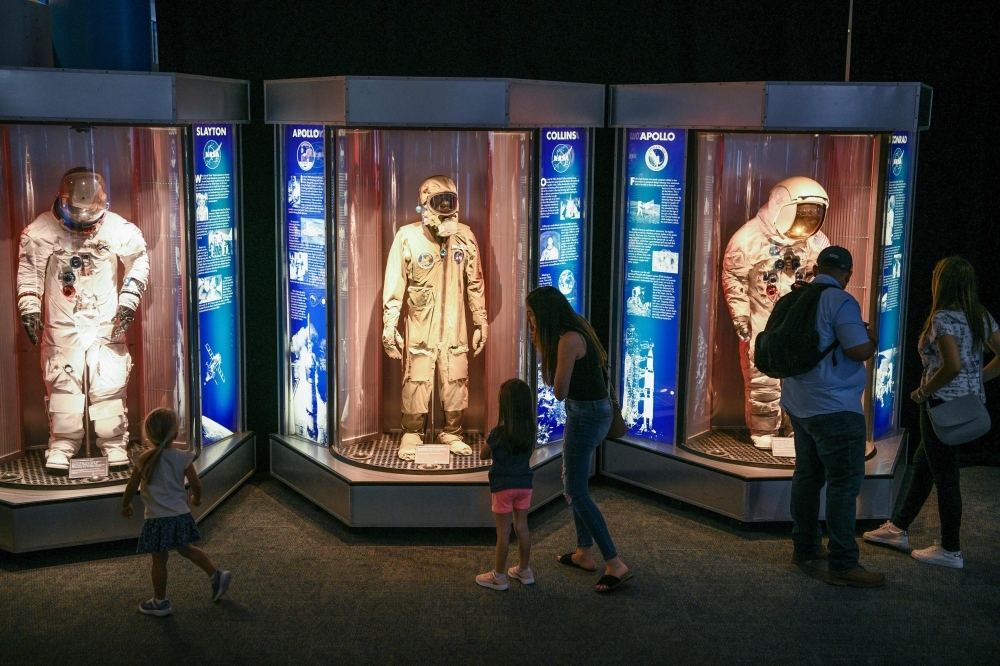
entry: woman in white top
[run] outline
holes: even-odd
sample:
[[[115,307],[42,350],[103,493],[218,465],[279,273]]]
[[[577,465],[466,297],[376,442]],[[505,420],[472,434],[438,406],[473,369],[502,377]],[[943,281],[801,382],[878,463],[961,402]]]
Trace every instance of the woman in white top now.
[[[915,550],[910,553],[916,560],[960,569],[964,564],[959,538],[962,512],[958,447],[942,443],[935,434],[929,417],[929,407],[973,393],[986,402],[984,383],[1000,375],[1000,334],[996,321],[979,303],[974,268],[966,259],[949,256],[937,263],[932,278],[932,309],[917,343],[923,366],[921,385],[911,393],[911,398],[920,405],[920,441],[894,517],[878,529],[864,534],[865,540],[905,548],[909,546],[907,529],[919,513],[932,488],[936,486],[941,526],[941,541],[928,548]],[[983,368],[983,351],[987,346],[997,355]]]

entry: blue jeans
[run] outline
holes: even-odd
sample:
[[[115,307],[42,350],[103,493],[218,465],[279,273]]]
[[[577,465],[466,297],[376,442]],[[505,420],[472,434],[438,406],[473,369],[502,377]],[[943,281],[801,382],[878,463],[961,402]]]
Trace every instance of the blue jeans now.
[[[794,432],[796,461],[791,490],[791,513],[794,524],[792,535],[795,552],[801,555],[812,555],[822,547],[822,531],[819,523],[820,491],[826,485],[826,519],[830,552],[828,570],[837,573],[845,573],[859,567],[859,550],[856,539],[856,500],[863,482],[866,439],[866,424],[863,414],[846,411],[800,419],[790,414]]]
[[[611,404],[609,398],[595,401],[578,401],[569,399],[565,401],[567,416],[564,433],[563,466],[564,495],[572,510],[577,534],[577,547],[591,547],[596,542],[605,561],[617,557],[617,551],[608,531],[603,515],[590,496],[588,487],[591,464],[597,448],[607,435],[611,422]]]

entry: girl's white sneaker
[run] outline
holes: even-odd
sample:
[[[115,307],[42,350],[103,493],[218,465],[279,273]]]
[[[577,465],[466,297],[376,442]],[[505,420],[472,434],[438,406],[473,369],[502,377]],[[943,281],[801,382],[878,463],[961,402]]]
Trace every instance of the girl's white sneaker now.
[[[863,533],[863,539],[867,541],[883,544],[898,548],[909,548],[908,531],[897,528],[891,521],[887,521],[877,529]]]
[[[509,586],[505,575],[491,571],[476,576],[475,580],[478,585],[500,591],[507,590]]]
[[[961,551],[948,551],[942,548],[939,543],[935,543],[934,545],[928,548],[914,550],[910,553],[913,558],[926,563],[960,569],[964,567],[964,559]]]
[[[522,570],[518,567],[515,566],[508,569],[507,576],[516,580],[525,585],[529,585],[534,584],[535,580],[534,579],[532,570],[529,568]]]

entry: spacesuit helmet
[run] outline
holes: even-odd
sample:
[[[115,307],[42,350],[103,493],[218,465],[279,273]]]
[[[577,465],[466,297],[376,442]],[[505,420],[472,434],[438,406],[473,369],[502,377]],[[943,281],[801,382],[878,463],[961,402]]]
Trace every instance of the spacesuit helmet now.
[[[451,178],[443,175],[437,175],[429,178],[423,182],[419,190],[419,205],[416,210],[421,213],[424,223],[439,232],[456,225],[458,217],[459,203],[456,184]]]
[[[77,167],[66,172],[63,176],[54,206],[54,211],[67,227],[74,231],[85,233],[92,232],[102,220],[108,208],[107,188],[103,176],[86,167]]]
[[[823,224],[829,203],[828,194],[820,184],[807,177],[797,176],[783,180],[775,185],[769,196],[766,218],[777,234],[784,238],[794,241],[805,240],[817,233]]]

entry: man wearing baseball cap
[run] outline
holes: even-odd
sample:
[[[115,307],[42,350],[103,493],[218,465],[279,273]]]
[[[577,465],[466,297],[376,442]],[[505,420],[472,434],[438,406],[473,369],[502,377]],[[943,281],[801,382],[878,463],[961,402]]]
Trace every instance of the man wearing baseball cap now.
[[[791,512],[794,523],[792,538],[794,546],[793,561],[800,564],[819,559],[828,559],[827,583],[873,588],[884,583],[884,574],[868,571],[859,564],[859,550],[855,536],[856,502],[863,481],[867,430],[862,401],[868,377],[865,363],[877,350],[877,338],[864,321],[858,301],[844,290],[853,273],[853,261],[849,250],[839,246],[829,246],[818,253],[812,285],[830,285],[819,296],[815,325],[820,338],[819,349],[824,350],[839,342],[811,371],[784,380],[780,405],[790,416],[794,429],[796,460],[791,493]],[[823,548],[819,521],[820,491],[826,485],[826,515],[829,550]]]

